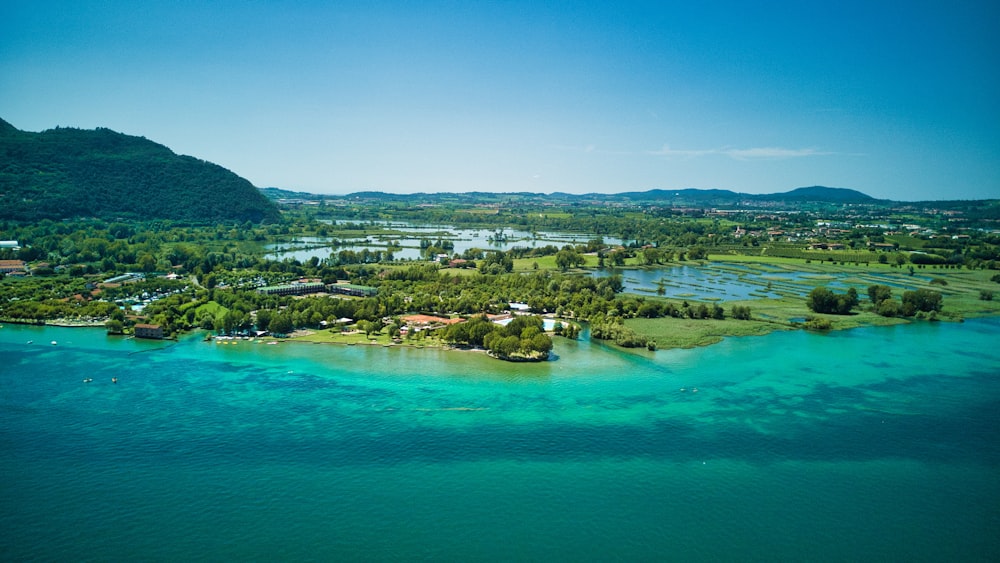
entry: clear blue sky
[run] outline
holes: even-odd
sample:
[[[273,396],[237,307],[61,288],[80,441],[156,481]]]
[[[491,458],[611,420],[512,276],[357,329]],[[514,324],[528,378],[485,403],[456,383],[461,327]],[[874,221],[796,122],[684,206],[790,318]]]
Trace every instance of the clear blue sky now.
[[[876,197],[902,200],[1000,197],[1000,3],[994,1],[660,2],[497,2],[85,1],[0,1],[0,116],[22,130],[39,131],[57,126],[104,127],[152,139],[176,151],[221,164],[256,184],[318,193],[452,191],[612,192],[693,187],[764,193],[815,185],[854,188]]]

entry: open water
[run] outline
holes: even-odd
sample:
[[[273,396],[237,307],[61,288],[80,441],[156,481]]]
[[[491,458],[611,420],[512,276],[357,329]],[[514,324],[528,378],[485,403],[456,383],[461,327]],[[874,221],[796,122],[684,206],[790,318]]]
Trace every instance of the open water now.
[[[776,561],[998,561],[1000,553],[1000,319],[852,330],[824,335],[796,332],[732,339],[708,348],[632,355],[587,342],[556,341],[557,361],[541,364],[507,364],[471,352],[297,344],[212,344],[193,337],[174,344],[106,337],[102,330],[3,326],[0,339],[0,560],[147,561],[575,560]]]

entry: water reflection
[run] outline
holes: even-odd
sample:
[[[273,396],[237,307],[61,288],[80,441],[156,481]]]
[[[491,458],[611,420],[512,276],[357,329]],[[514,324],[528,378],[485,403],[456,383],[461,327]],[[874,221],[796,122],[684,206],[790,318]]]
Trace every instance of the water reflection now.
[[[334,220],[329,223],[341,226],[356,225],[359,230],[371,228],[380,232],[354,238],[338,239],[334,237],[298,237],[291,242],[265,245],[266,257],[278,260],[291,259],[306,261],[312,258],[325,259],[342,250],[360,252],[366,249],[372,252],[381,251],[391,251],[394,260],[418,260],[424,258],[421,248],[421,241],[426,239],[432,242],[445,241],[454,246],[446,252],[450,255],[461,254],[471,249],[496,250],[506,251],[516,247],[527,248],[537,248],[549,245],[560,247],[567,244],[582,244],[598,237],[592,234],[549,231],[531,232],[513,229],[468,229],[445,225],[414,225],[403,222],[373,221],[364,222],[341,220]],[[609,245],[622,245],[622,239],[604,236],[603,241]]]

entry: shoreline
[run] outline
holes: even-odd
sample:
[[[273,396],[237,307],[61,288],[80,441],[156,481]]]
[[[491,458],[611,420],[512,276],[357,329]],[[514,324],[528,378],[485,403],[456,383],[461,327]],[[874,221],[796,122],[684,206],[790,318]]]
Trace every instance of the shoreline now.
[[[836,323],[837,315],[821,315],[834,321],[833,326],[825,330],[810,329],[802,324],[793,322],[785,323],[769,319],[754,319],[757,327],[767,329],[739,334],[710,334],[698,343],[685,343],[657,342],[658,351],[683,350],[709,347],[730,338],[752,336],[766,336],[777,332],[802,330],[820,334],[862,328],[872,328],[884,326],[911,325],[923,322],[932,323],[962,323],[967,319],[1000,317],[996,312],[980,310],[973,312],[963,310],[963,314],[943,315],[935,319],[900,318],[880,319],[884,322],[872,322]],[[382,339],[354,340],[336,340],[332,334],[329,340],[312,339],[323,330],[298,329],[285,339],[271,336],[249,337],[220,336],[205,333],[204,329],[193,329],[162,340],[175,340],[200,337],[202,341],[223,344],[245,342],[262,342],[269,345],[293,343],[300,344],[328,344],[346,346],[364,346],[390,348],[434,349],[452,351],[482,353],[503,361],[526,361],[535,362],[548,360],[508,360],[494,356],[482,348],[459,346],[438,341],[395,341]],[[0,319],[0,329],[4,323],[26,326],[46,327],[106,329],[105,321],[68,319],[64,318],[48,320],[22,319],[9,319]],[[637,353],[640,349],[619,346],[609,341],[598,340],[600,344],[607,345],[625,353]],[[648,319],[652,321],[670,321],[670,319]],[[698,320],[698,324],[712,322],[708,320]],[[133,336],[129,334],[122,335],[107,334],[110,336]],[[676,327],[678,331],[684,332],[684,327]],[[647,319],[629,319],[643,322]],[[641,351],[646,352],[644,346]]]
[[[61,318],[48,320],[24,319],[17,319],[6,318],[0,319],[0,323],[4,323],[33,326],[54,326],[64,328],[106,328],[107,319],[96,321],[97,320],[89,321]]]

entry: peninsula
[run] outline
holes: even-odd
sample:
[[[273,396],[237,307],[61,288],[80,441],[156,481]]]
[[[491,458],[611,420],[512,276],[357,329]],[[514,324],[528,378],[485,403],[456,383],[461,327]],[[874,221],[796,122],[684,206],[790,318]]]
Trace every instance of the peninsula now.
[[[722,190],[655,190],[615,194],[453,193],[402,195],[370,192],[330,196],[256,187],[213,164],[178,155],[150,141],[109,131],[52,130],[33,135],[0,121],[0,148],[15,158],[0,174],[3,216],[0,225],[0,317],[6,322],[100,324],[111,333],[162,338],[197,329],[219,337],[483,349],[507,361],[545,360],[560,338],[595,338],[616,346],[648,351],[709,344],[725,337],[797,329],[825,330],[920,320],[952,320],[1000,313],[1000,206],[1000,200],[908,202],[879,201],[855,190],[813,187],[762,196]]]

